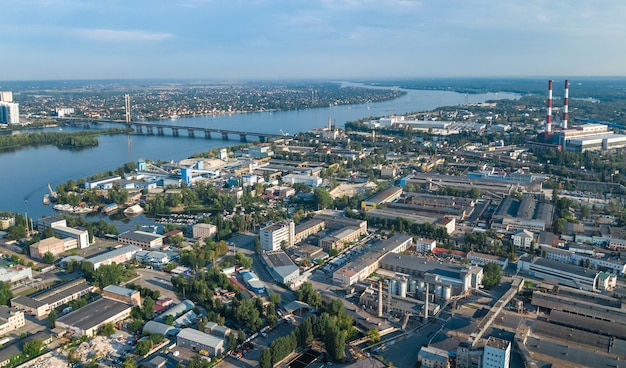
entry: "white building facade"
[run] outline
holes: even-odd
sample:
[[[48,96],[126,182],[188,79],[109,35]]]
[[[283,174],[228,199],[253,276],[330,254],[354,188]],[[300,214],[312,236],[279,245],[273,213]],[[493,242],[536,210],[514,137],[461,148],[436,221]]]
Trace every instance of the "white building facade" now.
[[[295,237],[295,225],[293,221],[289,221],[268,225],[260,230],[260,246],[262,251],[273,251],[280,250],[281,246],[290,247],[294,245]]]

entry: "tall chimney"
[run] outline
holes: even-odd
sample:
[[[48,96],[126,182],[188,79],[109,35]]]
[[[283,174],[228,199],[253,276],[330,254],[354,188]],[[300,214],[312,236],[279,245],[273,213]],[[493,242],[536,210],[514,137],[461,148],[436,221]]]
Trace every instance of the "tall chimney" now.
[[[426,282],[425,289],[425,296],[424,315],[424,321],[426,322],[428,321],[429,307],[429,284],[430,283]]]
[[[565,80],[564,104],[563,117],[562,129],[567,129],[568,127],[568,109],[569,89],[569,81]]]
[[[546,126],[546,132],[548,133],[552,133],[552,89],[553,81],[549,79],[548,90],[548,103],[547,107]]]
[[[378,316],[380,319],[383,315],[383,285],[382,281],[379,281],[379,290],[378,295],[379,293],[378,304]]]
[[[328,128],[327,128],[329,132],[331,129],[331,117],[329,117],[328,120]]]

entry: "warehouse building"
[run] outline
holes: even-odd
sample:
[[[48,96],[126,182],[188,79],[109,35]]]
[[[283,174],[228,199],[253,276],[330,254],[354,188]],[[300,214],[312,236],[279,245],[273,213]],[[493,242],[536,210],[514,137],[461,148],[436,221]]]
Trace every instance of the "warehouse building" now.
[[[211,356],[216,356],[221,355],[224,351],[224,340],[220,338],[205,333],[191,328],[184,328],[177,334],[177,346],[189,349],[195,352],[198,352],[202,350],[208,351]]]
[[[284,285],[289,285],[293,279],[297,278],[300,274],[298,266],[294,264],[288,255],[284,251],[280,250],[279,251],[269,252],[264,252],[261,258],[275,281]]]
[[[137,306],[141,306],[141,299],[139,291],[115,285],[109,285],[102,289],[102,295],[107,298],[119,301],[125,303]]]
[[[85,279],[81,278],[76,280],[57,286],[44,292],[29,296],[21,296],[11,299],[11,306],[17,309],[37,317],[41,317],[46,315],[52,310],[71,301],[79,298],[84,295],[88,294],[94,289],[93,286],[89,285]]]
[[[94,336],[102,325],[106,323],[114,323],[130,317],[132,307],[131,305],[106,298],[102,298],[91,303],[84,307],[70,313],[56,320],[56,327],[65,329],[79,336]]]

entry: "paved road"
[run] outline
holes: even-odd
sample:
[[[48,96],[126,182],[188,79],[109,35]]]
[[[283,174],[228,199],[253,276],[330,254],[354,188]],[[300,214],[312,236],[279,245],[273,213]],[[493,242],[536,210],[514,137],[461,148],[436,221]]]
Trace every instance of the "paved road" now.
[[[179,297],[174,293],[170,278],[171,280],[171,275],[165,272],[156,270],[140,268],[136,270],[140,277],[130,281],[131,283],[155,290],[159,290],[162,296],[171,298],[175,303],[179,303]]]
[[[252,268],[262,282],[265,284],[268,294],[277,293],[281,295],[282,304],[286,304],[295,300],[295,296],[293,292],[285,289],[278,285],[276,283],[262,262],[259,256],[254,251],[254,239],[256,235],[252,234],[244,234],[238,233],[228,241],[235,244],[235,248],[231,247],[231,252],[235,249],[240,252],[253,259],[253,263]]]

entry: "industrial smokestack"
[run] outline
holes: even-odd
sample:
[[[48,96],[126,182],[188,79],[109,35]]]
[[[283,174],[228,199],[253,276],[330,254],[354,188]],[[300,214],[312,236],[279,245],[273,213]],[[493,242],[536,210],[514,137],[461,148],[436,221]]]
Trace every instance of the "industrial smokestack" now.
[[[428,321],[429,307],[429,284],[430,283],[426,282],[425,289],[425,296],[424,315],[424,321],[426,322]]]
[[[327,128],[329,132],[331,129],[331,117],[329,117],[328,120],[328,126]]]
[[[546,132],[551,134],[552,130],[552,91],[553,81],[549,79],[548,90],[548,103],[547,107],[546,126]]]
[[[565,80],[564,104],[563,117],[562,129],[567,129],[568,127],[568,109],[569,89],[569,81]]]
[[[379,290],[378,309],[378,316],[380,319],[383,315],[383,285],[382,281],[379,281]]]

